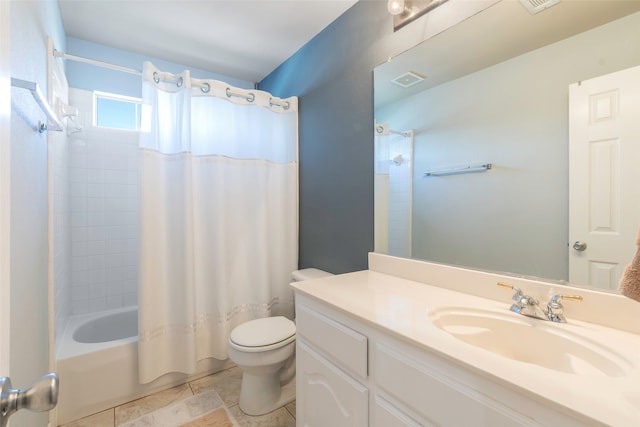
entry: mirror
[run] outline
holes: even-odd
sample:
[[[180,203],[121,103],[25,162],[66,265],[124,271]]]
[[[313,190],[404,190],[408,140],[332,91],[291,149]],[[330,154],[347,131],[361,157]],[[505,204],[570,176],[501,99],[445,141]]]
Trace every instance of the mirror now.
[[[616,216],[618,211],[609,213],[622,225],[615,230],[626,262],[616,264],[598,263],[588,259],[592,242],[573,231],[570,215],[569,85],[640,65],[640,1],[564,1],[533,15],[517,0],[504,0],[374,68],[375,114],[375,252],[384,253],[471,268],[611,290],[615,290],[625,264],[632,260],[640,217]],[[574,259],[587,262],[587,272],[581,277],[572,273]],[[575,242],[586,241],[588,250],[572,249]],[[633,184],[621,182],[621,187],[632,188]],[[456,6],[452,1],[441,8]],[[574,193],[573,200],[585,198]],[[572,203],[572,216],[578,211]]]

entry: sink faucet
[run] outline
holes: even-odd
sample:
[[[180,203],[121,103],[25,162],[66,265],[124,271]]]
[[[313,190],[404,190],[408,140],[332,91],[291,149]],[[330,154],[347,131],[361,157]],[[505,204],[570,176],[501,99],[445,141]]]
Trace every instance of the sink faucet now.
[[[578,295],[562,295],[558,294],[553,296],[547,305],[547,315],[549,320],[553,322],[566,323],[566,318],[563,312],[563,306],[560,301],[564,299],[565,300],[571,300],[579,302],[583,301],[583,297]]]
[[[579,302],[583,300],[583,297],[576,295],[564,295],[558,294],[553,296],[547,305],[546,311],[539,306],[539,301],[530,296],[523,293],[519,288],[502,282],[497,282],[498,286],[515,290],[512,300],[515,302],[511,305],[510,310],[519,314],[543,320],[548,320],[553,322],[564,323],[567,321],[563,311],[564,308],[560,301],[563,300],[571,300]]]
[[[502,287],[509,288],[515,291],[512,300],[515,302],[511,305],[510,310],[519,314],[543,320],[549,320],[546,312],[539,306],[539,301],[530,296],[523,293],[519,288],[502,282],[498,282],[497,285]]]

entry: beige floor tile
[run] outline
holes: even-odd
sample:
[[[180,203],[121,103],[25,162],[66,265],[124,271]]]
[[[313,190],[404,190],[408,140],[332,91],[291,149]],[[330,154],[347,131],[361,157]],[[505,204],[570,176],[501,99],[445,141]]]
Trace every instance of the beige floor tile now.
[[[84,418],[83,418],[61,426],[62,427],[114,427],[114,409],[110,409]]]
[[[295,420],[296,416],[296,401],[293,401],[293,402],[285,406],[285,407]]]
[[[190,383],[192,390],[196,394],[213,389],[218,393],[226,405],[229,407],[237,405],[240,393],[240,388],[242,377],[242,371],[237,366],[224,371],[196,380]]]
[[[143,398],[122,405],[115,408],[115,426],[119,426],[129,421],[140,417],[153,411],[164,407],[193,395],[188,383],[183,385],[159,392]]]
[[[187,398],[149,413],[125,423],[120,427],[176,427],[200,418],[213,411],[225,407],[221,399],[213,389],[206,392],[191,396]]]
[[[295,427],[296,423],[295,419],[291,415],[284,407],[278,409],[270,413],[260,416],[250,416],[243,413],[237,405],[230,408],[230,411],[235,419],[241,427]]]
[[[202,417],[182,425],[179,427],[234,427],[234,423],[232,422],[224,408],[220,408]]]

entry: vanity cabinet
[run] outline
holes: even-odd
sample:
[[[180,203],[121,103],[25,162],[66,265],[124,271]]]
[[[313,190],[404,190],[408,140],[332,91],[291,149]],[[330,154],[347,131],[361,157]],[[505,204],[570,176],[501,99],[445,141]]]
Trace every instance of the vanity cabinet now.
[[[598,425],[580,419],[580,415],[554,407],[552,403],[528,394],[517,387],[497,380],[491,376],[459,363],[394,333],[384,326],[364,321],[335,308],[326,303],[298,292],[296,296],[297,330],[297,426],[302,427],[326,427],[357,426],[394,427],[443,426],[465,427],[558,426],[568,427],[573,426]]]

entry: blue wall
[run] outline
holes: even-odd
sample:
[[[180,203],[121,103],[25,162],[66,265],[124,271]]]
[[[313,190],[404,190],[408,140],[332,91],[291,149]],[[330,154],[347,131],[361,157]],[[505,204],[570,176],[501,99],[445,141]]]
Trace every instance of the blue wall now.
[[[280,97],[297,95],[300,99],[300,268],[314,267],[336,273],[367,269],[367,253],[373,250],[374,235],[373,146],[374,113],[373,108],[373,69],[391,56],[396,55],[420,40],[421,34],[417,34],[418,21],[393,34],[392,17],[388,14],[385,1],[361,0],[258,84],[259,88]]]
[[[179,73],[186,69],[190,70],[192,77],[220,80],[237,87],[244,88],[254,88],[254,83],[215,73],[122,50],[79,39],[68,37],[66,41],[66,53],[106,62],[140,70],[144,61],[151,61],[160,69],[173,73]],[[70,86],[81,89],[100,91],[141,98],[141,76],[108,69],[80,62],[66,60],[66,75]]]

